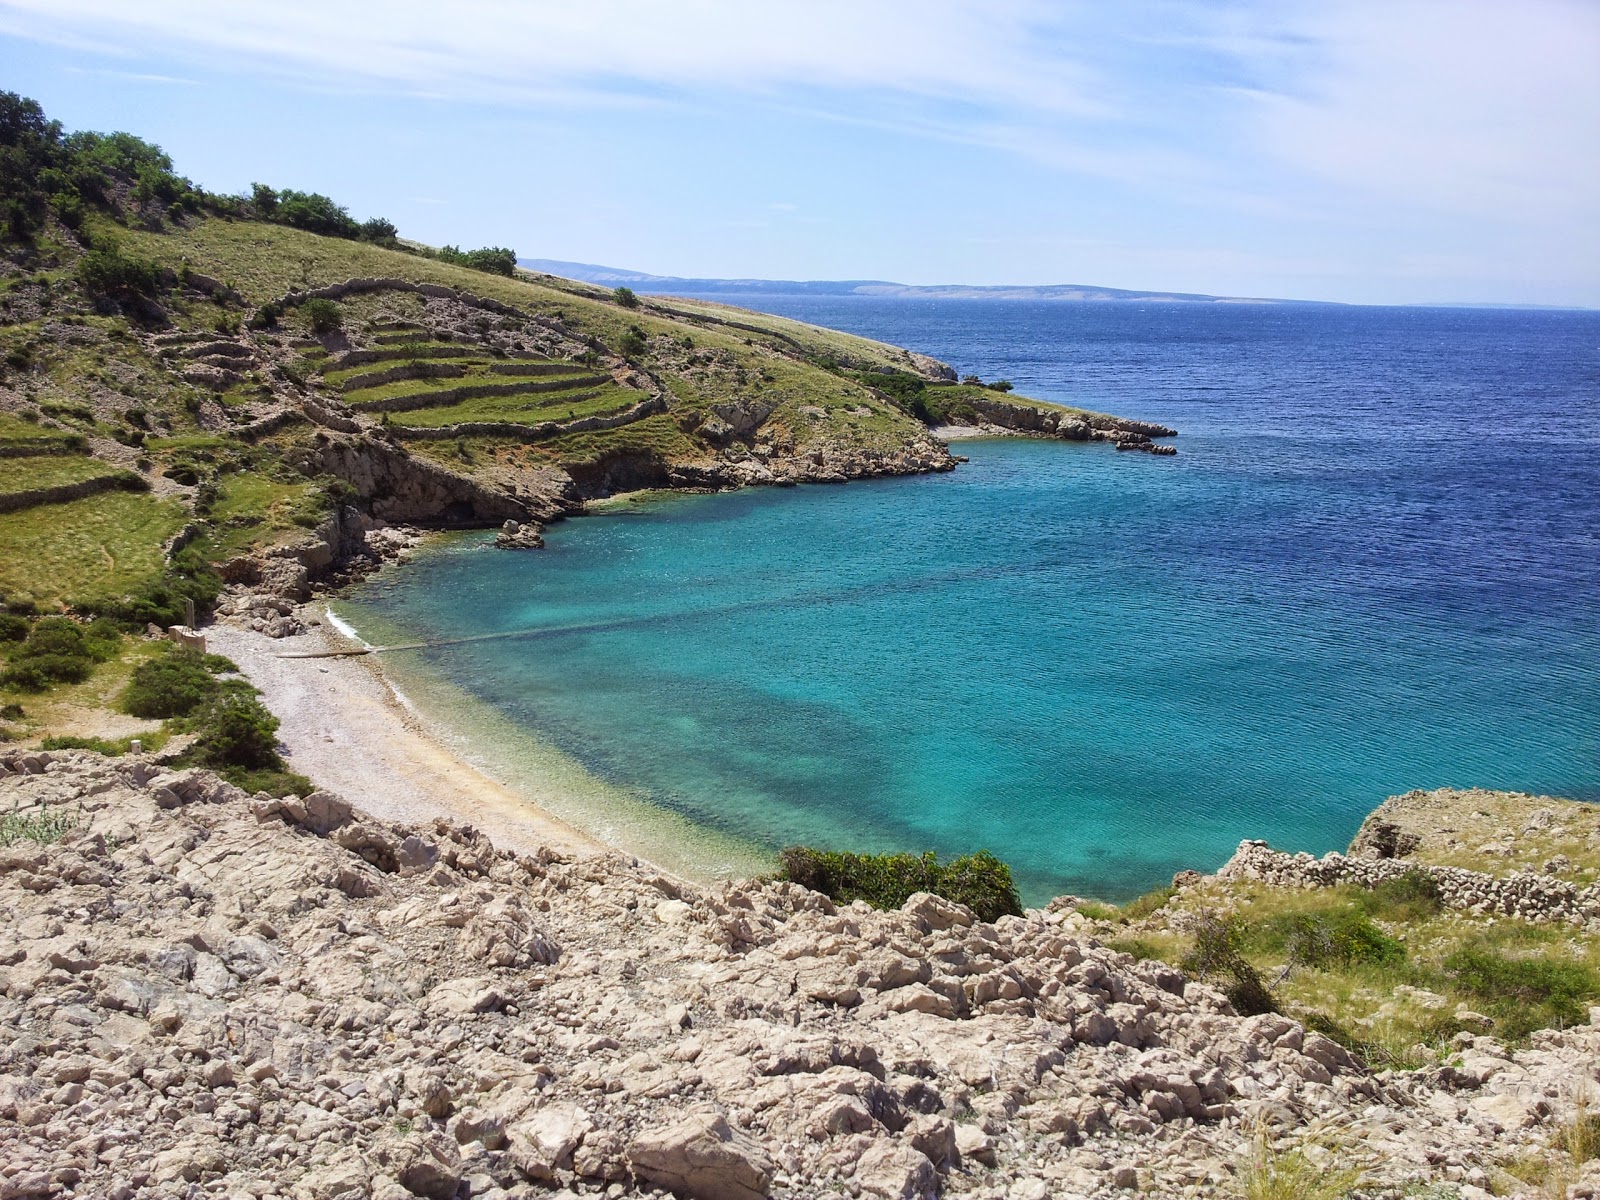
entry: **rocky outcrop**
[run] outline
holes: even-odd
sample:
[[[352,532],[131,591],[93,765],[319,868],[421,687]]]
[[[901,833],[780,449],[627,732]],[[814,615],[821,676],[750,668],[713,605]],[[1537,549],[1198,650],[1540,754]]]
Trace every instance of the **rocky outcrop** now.
[[[1003,399],[998,397],[970,397],[968,402],[983,423],[1012,432],[1075,441],[1110,441],[1120,450],[1138,450],[1159,454],[1174,454],[1175,448],[1154,443],[1151,439],[1176,437],[1177,431],[1161,425],[1106,415],[1038,407],[1025,402]]]
[[[0,1186],[6,1196],[534,1197],[560,1189],[632,1196],[827,1198],[945,1196],[985,1198],[1234,1195],[1255,1127],[1268,1120],[1285,1148],[1313,1129],[1337,1138],[1340,1160],[1371,1168],[1370,1197],[1431,1181],[1477,1196],[1495,1162],[1546,1142],[1600,1073],[1600,1027],[1542,1033],[1520,1054],[1464,1033],[1447,1068],[1369,1075],[1334,1043],[1281,1016],[1235,1017],[1217,992],[1158,962],[1133,960],[1075,932],[1074,915],[1061,907],[983,925],[965,908],[922,894],[894,913],[838,905],[793,885],[753,882],[698,889],[617,854],[578,860],[501,852],[474,830],[442,820],[415,827],[377,822],[326,791],[300,799],[248,795],[207,773],[78,752],[0,754],[0,806],[19,828],[55,813],[55,832],[0,849]]]
[[[549,520],[566,509],[555,493],[515,496],[407,452],[404,448],[372,432],[348,437],[319,432],[311,446],[299,451],[297,464],[307,475],[330,474],[350,484],[373,517],[392,523],[414,522],[442,526],[495,526],[506,520]]]

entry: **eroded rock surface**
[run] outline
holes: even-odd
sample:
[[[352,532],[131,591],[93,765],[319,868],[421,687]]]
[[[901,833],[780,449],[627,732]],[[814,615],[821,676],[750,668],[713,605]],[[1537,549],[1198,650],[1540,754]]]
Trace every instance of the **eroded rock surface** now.
[[[793,885],[745,883],[700,890],[618,855],[576,860],[501,852],[474,830],[444,821],[411,828],[374,821],[328,792],[288,801],[249,796],[209,774],[78,752],[0,754],[0,809],[65,813],[77,826],[54,845],[16,840],[0,856],[0,1195],[31,1196],[491,1197],[589,1193],[702,1197],[1114,1196],[1134,1187],[1162,1196],[1227,1194],[1254,1124],[1268,1120],[1292,1142],[1307,1127],[1333,1131],[1346,1155],[1371,1163],[1370,1195],[1395,1194],[1408,1179],[1487,1187],[1487,1164],[1548,1140],[1600,1078],[1600,1028],[1544,1033],[1516,1055],[1489,1039],[1461,1035],[1453,1063],[1428,1073],[1367,1073],[1336,1044],[1281,1016],[1237,1017],[1215,990],[1075,935],[1062,908],[982,925],[961,907],[919,896],[898,913],[841,907]]]

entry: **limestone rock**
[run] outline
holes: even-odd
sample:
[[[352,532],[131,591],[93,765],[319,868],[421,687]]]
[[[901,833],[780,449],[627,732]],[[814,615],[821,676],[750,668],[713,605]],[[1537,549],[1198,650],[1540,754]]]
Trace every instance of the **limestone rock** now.
[[[637,1176],[694,1200],[760,1200],[768,1195],[776,1165],[763,1146],[747,1134],[732,1127],[721,1113],[699,1113],[635,1139],[628,1149],[628,1159]]]

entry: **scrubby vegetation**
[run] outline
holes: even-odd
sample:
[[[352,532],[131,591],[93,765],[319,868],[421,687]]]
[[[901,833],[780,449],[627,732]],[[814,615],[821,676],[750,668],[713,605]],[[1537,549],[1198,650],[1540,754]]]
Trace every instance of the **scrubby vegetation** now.
[[[12,811],[0,818],[0,847],[7,847],[24,840],[47,846],[59,841],[80,824],[81,814],[74,809],[47,805],[31,811]]]
[[[970,907],[980,920],[993,921],[1006,914],[1020,915],[1023,909],[1009,867],[985,850],[941,863],[933,851],[920,855],[904,854],[871,855],[823,851],[807,847],[789,847],[780,854],[780,877],[824,894],[845,905],[859,899],[882,909],[898,908],[914,893],[927,892]]]
[[[99,619],[85,626],[65,617],[42,617],[34,622],[19,647],[10,654],[4,670],[0,672],[0,689],[35,693],[42,692],[55,683],[77,683],[87,679],[97,663],[107,661],[115,655],[121,641],[121,633],[113,623]]]

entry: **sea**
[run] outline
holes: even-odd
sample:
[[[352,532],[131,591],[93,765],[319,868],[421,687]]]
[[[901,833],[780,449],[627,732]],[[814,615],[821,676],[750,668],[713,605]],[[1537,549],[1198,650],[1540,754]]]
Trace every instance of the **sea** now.
[[[631,807],[671,818],[628,848],[663,862],[740,871],[793,843],[859,851],[992,852],[1010,864],[1028,903],[1067,893],[1121,902],[1188,868],[1215,870],[1246,837],[1313,854],[1342,848],[1383,798],[1412,789],[1482,786],[1600,801],[1600,312],[1228,304],[1096,303],[717,295],[719,299],[907,346],[1033,396],[1178,428],[1174,459],[1100,446],[1001,438],[955,444],[968,459],[953,474],[715,495],[638,496],[550,528],[545,552],[497,552],[485,533],[446,537],[408,566],[385,571],[335,606],[369,640],[450,643],[384,655],[386,666],[418,694],[447,679],[451,697],[429,713],[471,745],[476,712],[565,757]],[[710,863],[682,845],[697,834],[742,851]],[[483,760],[516,787],[517,755],[479,745]]]

